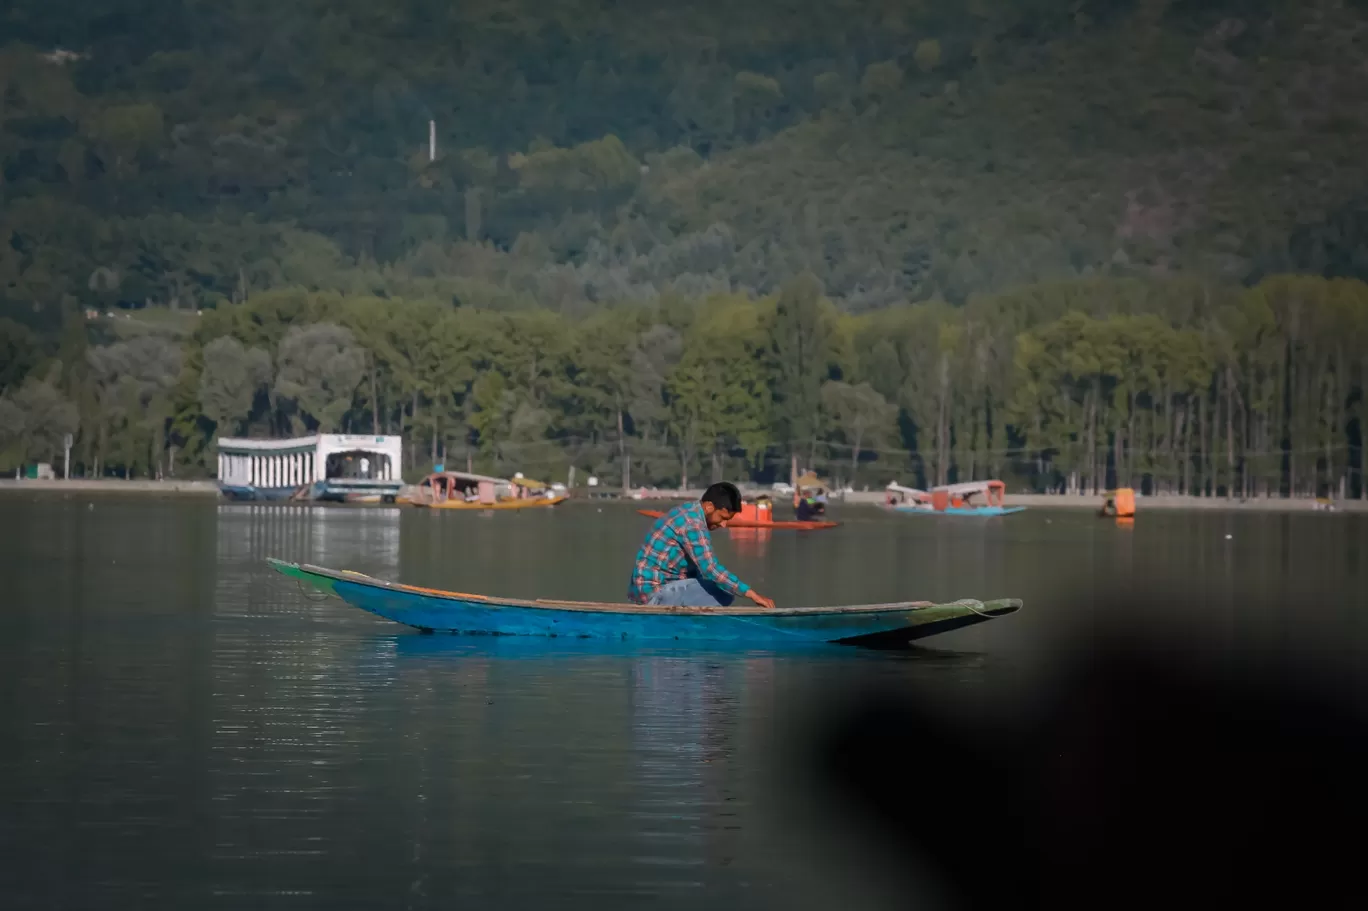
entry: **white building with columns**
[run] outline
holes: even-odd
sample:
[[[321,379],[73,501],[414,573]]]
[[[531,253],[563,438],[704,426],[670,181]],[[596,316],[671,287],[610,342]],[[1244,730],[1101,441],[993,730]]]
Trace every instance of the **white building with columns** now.
[[[401,471],[402,436],[318,434],[291,439],[221,438],[217,440],[219,485],[224,495],[236,499],[287,499],[292,497],[341,500],[392,500],[402,485]]]

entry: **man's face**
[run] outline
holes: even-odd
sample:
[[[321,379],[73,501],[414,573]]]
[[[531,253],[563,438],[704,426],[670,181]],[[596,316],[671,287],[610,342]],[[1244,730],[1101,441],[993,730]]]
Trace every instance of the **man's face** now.
[[[725,526],[728,521],[735,515],[728,509],[716,507],[714,504],[705,502],[703,508],[709,529],[714,529]]]

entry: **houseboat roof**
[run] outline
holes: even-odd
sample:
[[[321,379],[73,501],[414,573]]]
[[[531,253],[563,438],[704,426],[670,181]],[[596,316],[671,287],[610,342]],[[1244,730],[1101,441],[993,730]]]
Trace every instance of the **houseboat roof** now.
[[[478,482],[488,482],[496,484],[501,484],[512,483],[506,479],[465,472],[453,471],[430,472],[423,480],[426,480],[437,477],[443,477],[458,480]]]
[[[370,451],[384,453],[397,453],[402,445],[402,437],[397,435],[351,434],[315,434],[286,439],[272,438],[246,438],[218,437],[215,442],[218,450],[245,453],[266,453],[273,454],[312,450],[322,448],[332,451]]]
[[[985,480],[933,487],[933,491],[944,491],[952,495],[963,495],[975,493],[982,493],[994,488],[1005,489],[1005,483],[999,480]]]

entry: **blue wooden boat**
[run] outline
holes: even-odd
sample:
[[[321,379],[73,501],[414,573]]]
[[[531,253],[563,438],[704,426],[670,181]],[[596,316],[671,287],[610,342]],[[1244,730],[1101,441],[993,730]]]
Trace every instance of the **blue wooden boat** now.
[[[743,642],[763,645],[834,643],[878,647],[893,647],[1010,614],[1021,608],[1019,599],[965,600],[939,604],[925,601],[853,606],[766,609],[755,606],[716,608],[643,606],[637,604],[514,599],[438,590],[385,581],[359,573],[268,559],[268,564],[278,572],[371,613],[426,632],[620,639]]]

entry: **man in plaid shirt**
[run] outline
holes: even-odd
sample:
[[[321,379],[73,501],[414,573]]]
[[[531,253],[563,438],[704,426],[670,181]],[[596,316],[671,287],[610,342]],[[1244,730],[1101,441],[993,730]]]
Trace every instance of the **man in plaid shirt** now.
[[[710,530],[724,526],[740,510],[741,500],[739,490],[729,482],[710,485],[699,501],[682,504],[657,520],[636,558],[629,589],[629,599],[638,604],[706,607],[729,606],[737,596],[744,596],[761,607],[773,608],[775,602],[758,594],[718,562],[711,548]]]

